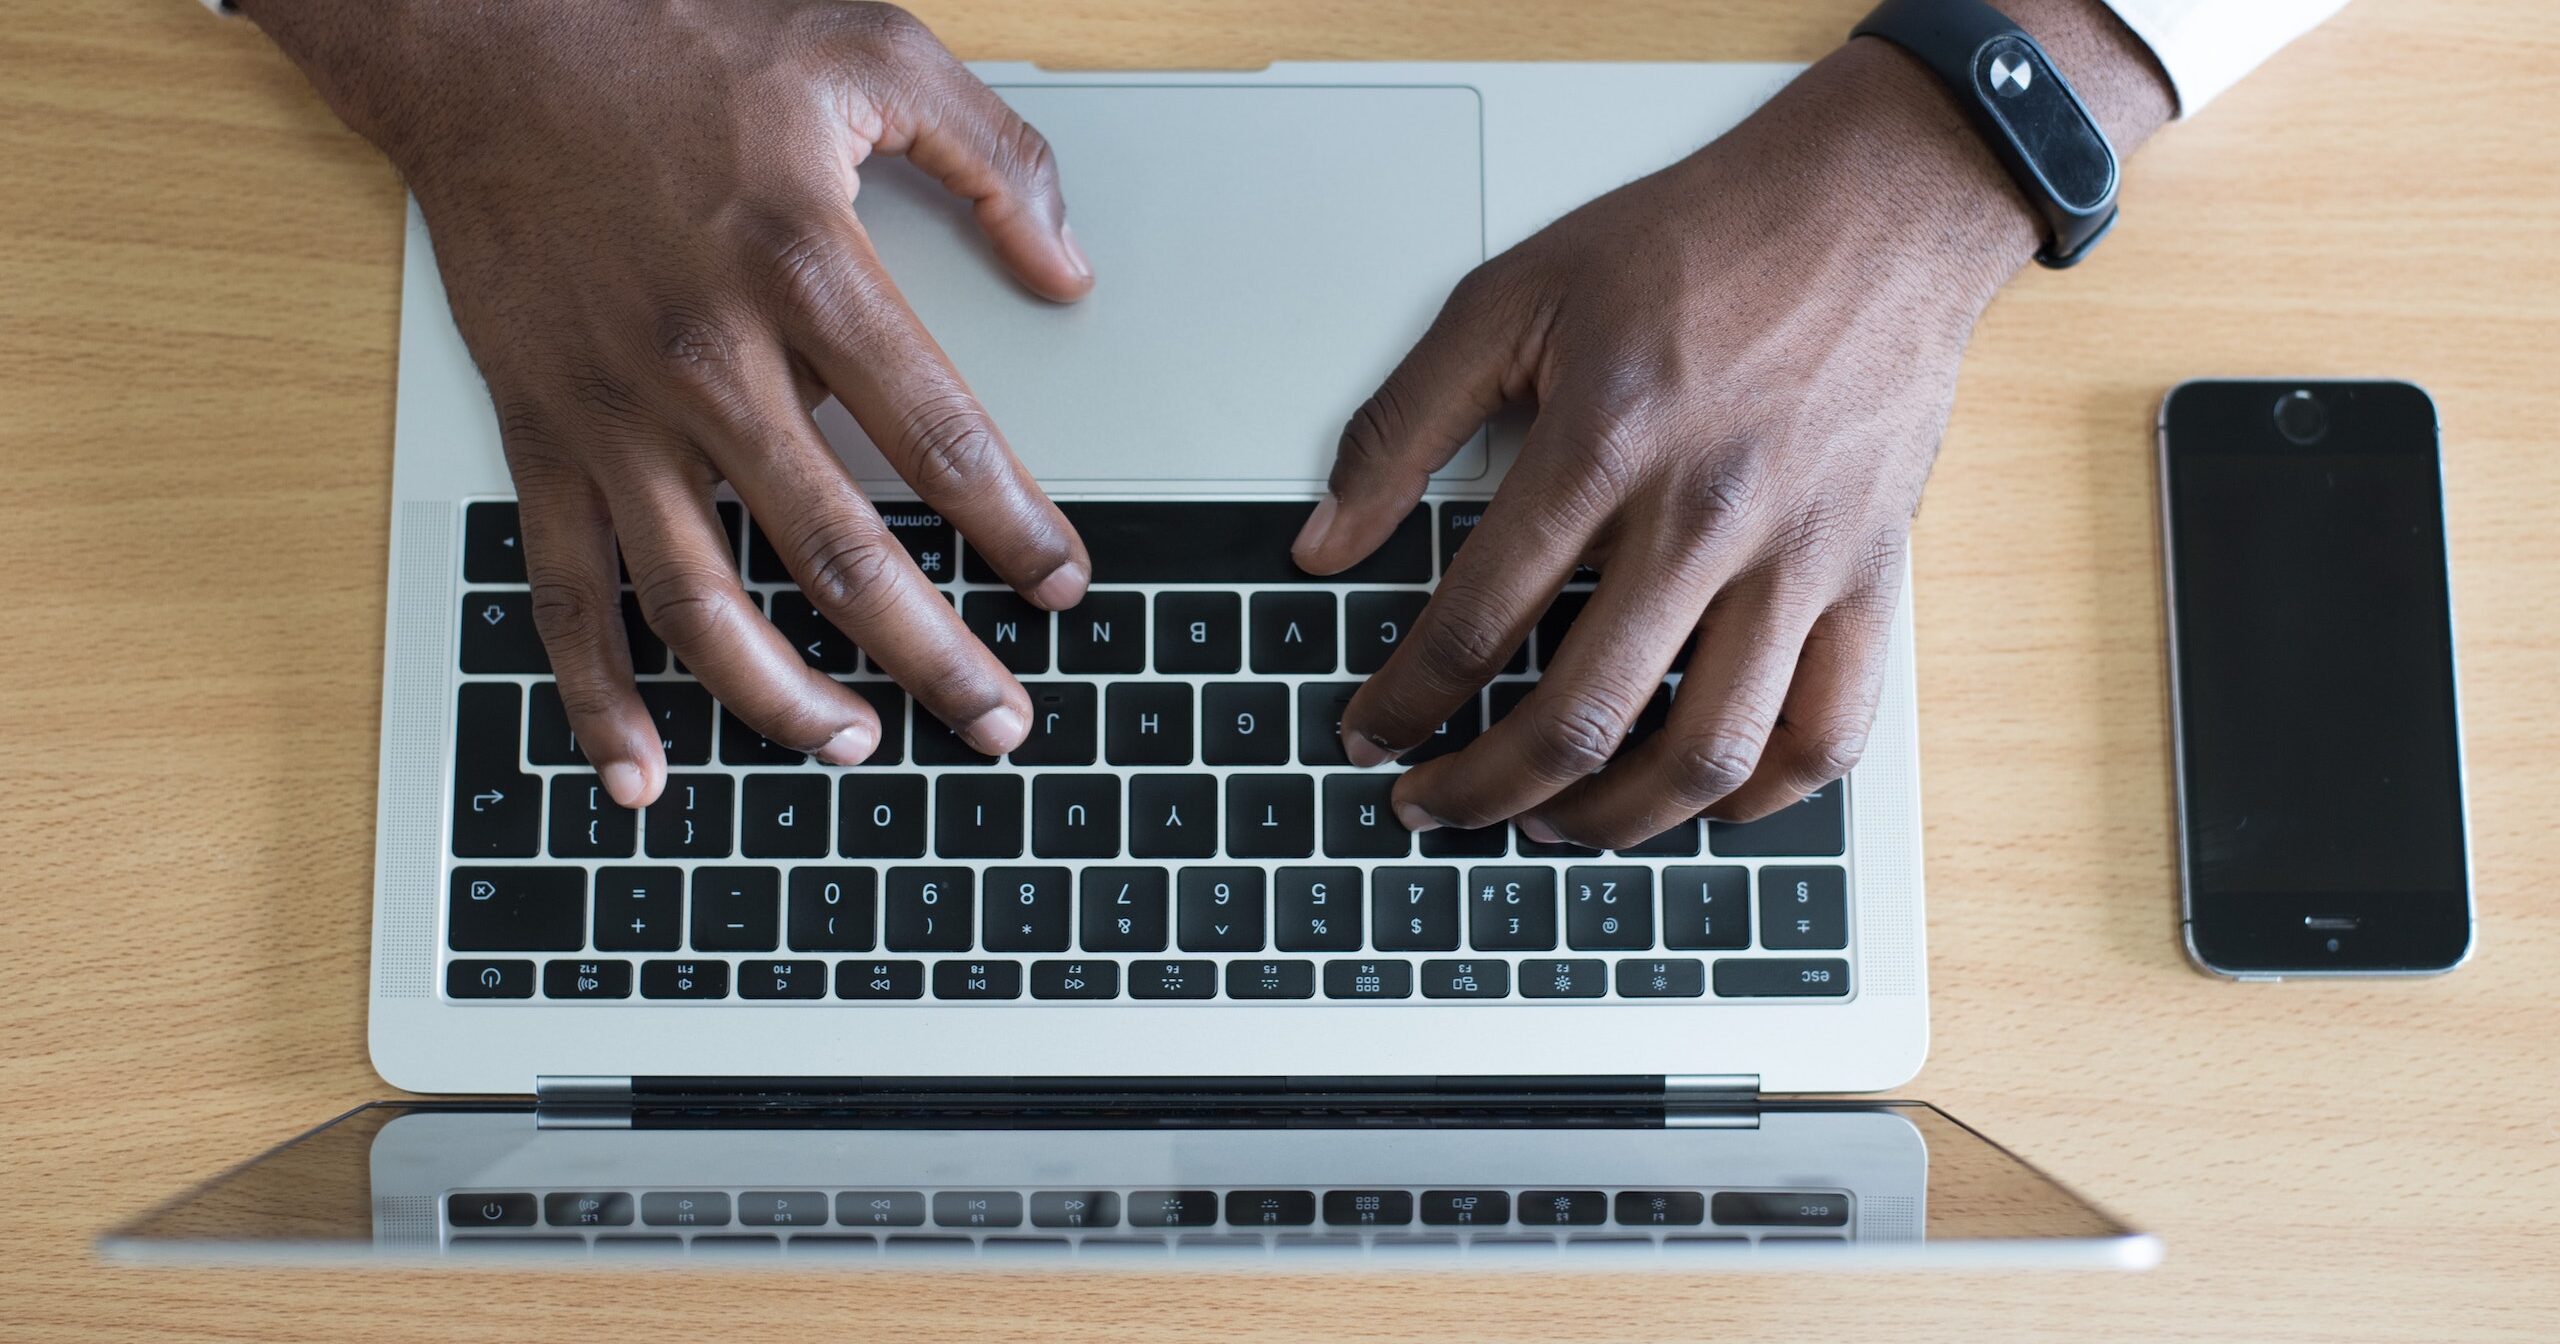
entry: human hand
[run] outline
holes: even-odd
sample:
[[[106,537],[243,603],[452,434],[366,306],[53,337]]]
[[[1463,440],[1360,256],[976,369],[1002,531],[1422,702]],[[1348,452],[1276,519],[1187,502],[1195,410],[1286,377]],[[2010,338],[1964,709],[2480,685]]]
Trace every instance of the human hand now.
[[[1345,752],[1366,767],[1420,745],[1503,666],[1580,563],[1599,568],[1597,589],[1525,700],[1463,751],[1413,767],[1395,785],[1396,814],[1409,828],[1478,827],[1515,817],[1531,839],[1623,848],[1702,812],[1748,820],[1784,807],[1850,770],[1870,725],[1912,517],[1951,405],[1958,364],[1976,317],[2039,243],[2040,222],[1922,68],[1872,39],[1844,46],[1741,125],[1689,159],[1580,208],[1465,278],[1429,331],[1346,428],[1329,488],[1295,550],[1310,572],[1335,573],[1374,549],[1491,411],[1508,402],[1535,402],[1536,418],[1496,497],[1395,654],[1346,706]],[[1620,750],[1669,671],[1683,674],[1662,730]]]
[[[742,589],[710,499],[718,481],[730,481],[812,602],[935,715],[989,755],[1017,746],[1030,725],[1028,696],[913,564],[814,427],[807,410],[832,391],[909,484],[1024,596],[1051,610],[1075,603],[1090,577],[1088,554],[899,294],[853,211],[859,168],[873,153],[903,155],[966,199],[1004,264],[1036,294],[1065,302],[1090,290],[1046,143],[901,9],[828,0],[685,0],[641,6],[550,0],[466,6],[427,1],[247,0],[243,7],[298,62],[342,118],[388,153],[420,200],[458,327],[490,387],[517,490],[533,608],[573,730],[618,803],[645,805],[665,784],[660,738],[635,689],[618,599],[617,542],[646,620],[722,703],[768,739],[850,765],[877,746],[881,724],[864,700],[803,662]]]

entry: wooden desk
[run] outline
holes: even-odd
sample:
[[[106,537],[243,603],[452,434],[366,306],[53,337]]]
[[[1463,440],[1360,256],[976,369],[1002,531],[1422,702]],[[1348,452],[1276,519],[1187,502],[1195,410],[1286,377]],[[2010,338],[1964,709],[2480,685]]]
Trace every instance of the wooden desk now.
[[[0,39],[0,509],[0,996],[0,1335],[42,1339],[664,1337],[753,1322],[764,1338],[1727,1338],[2534,1339],[2560,1337],[2560,1017],[2550,980],[2560,961],[2560,530],[2560,244],[2560,44],[2529,0],[2363,0],[2132,164],[2127,222],[2083,269],[2024,277],[1983,325],[1917,539],[1936,1049],[1911,1094],[1939,1100],[2167,1240],[2167,1265],[2148,1276],[1659,1279],[565,1278],[147,1272],[102,1268],[87,1247],[98,1228],[354,1101],[384,1093],[364,1057],[365,981],[400,205],[393,176],[325,111],[250,27],[215,23],[183,0],[15,6]],[[2162,389],[2193,374],[2407,375],[2435,391],[2447,423],[2484,934],[2474,964],[2445,980],[2239,988],[2197,976],[2174,945],[2149,423]],[[1862,0],[1230,2],[954,3],[926,12],[963,55],[1095,65],[1246,65],[1267,58],[1813,59],[1847,28]]]

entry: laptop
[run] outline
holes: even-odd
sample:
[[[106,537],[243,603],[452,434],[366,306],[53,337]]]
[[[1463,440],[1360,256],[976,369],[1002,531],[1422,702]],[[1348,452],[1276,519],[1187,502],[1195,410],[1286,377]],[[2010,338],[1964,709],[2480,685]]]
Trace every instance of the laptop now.
[[[887,730],[871,761],[833,768],[765,741],[721,710],[631,615],[635,663],[671,765],[665,796],[637,817],[607,802],[568,732],[532,620],[509,479],[488,397],[452,325],[421,219],[411,209],[403,296],[369,1038],[378,1073],[407,1091],[531,1098],[473,1120],[370,1114],[368,1134],[479,1131],[502,1154],[541,1132],[581,1171],[619,1150],[597,1132],[899,1124],[950,1133],[831,1181],[801,1212],[832,1228],[860,1181],[928,1198],[917,1171],[1037,1197],[1018,1162],[1048,1141],[986,1138],[985,1120],[1114,1131],[1041,1180],[1134,1204],[1150,1181],[1289,1190],[1288,1212],[1399,1173],[1418,1202],[1462,1179],[1509,1211],[1449,1230],[1519,1232],[1537,1182],[1577,1180],[1567,1222],[1628,1232],[1615,1204],[1630,1191],[1713,1207],[1702,1173],[1747,1147],[1782,1196],[1830,1172],[1818,1228],[1901,1227],[1914,1216],[1926,1170],[1884,1179],[1733,1140],[1787,1109],[1781,1094],[1885,1091],[1917,1072],[1928,1041],[1911,616],[1905,596],[1867,755],[1852,775],[1762,822],[1687,824],[1615,853],[1538,843],[1509,827],[1406,834],[1384,806],[1395,769],[1353,770],[1336,741],[1340,705],[1389,653],[1520,450],[1520,425],[1501,420],[1455,457],[1376,557],[1323,580],[1296,571],[1287,544],[1322,487],[1341,425],[1471,268],[1583,201],[1681,157],[1745,115],[1795,73],[1778,65],[1284,64],[1253,72],[1139,73],[977,67],[1054,145],[1099,289],[1075,306],[1033,302],[997,269],[958,203],[900,163],[866,164],[860,214],[901,287],[1093,553],[1091,594],[1054,617],[1014,598],[829,402],[819,423],[917,562],[1032,693],[1034,738],[1003,762],[973,754],[812,612],[736,500],[718,505],[746,584],[809,661],[872,699]],[[439,1236],[561,1232],[530,1171],[429,1173],[395,1160],[374,1196],[432,1212]],[[1409,761],[1460,749],[1532,687],[1590,586],[1574,583],[1487,691]],[[645,1207],[649,1182],[690,1181],[739,1209],[751,1182],[827,1159],[806,1151],[588,1191]],[[1457,1137],[1469,1127],[1656,1132],[1593,1146]],[[1322,1183],[1305,1138],[1241,1137],[1257,1126],[1348,1126]],[[1910,1111],[1885,1107],[1822,1132],[1916,1135]],[[2134,1235],[2091,1211],[2087,1245],[2118,1261]],[[1416,1128],[1388,1149],[1364,1159],[1360,1128]],[[1124,1131],[1214,1129],[1216,1143]],[[1223,1193],[1206,1229],[1234,1231]]]

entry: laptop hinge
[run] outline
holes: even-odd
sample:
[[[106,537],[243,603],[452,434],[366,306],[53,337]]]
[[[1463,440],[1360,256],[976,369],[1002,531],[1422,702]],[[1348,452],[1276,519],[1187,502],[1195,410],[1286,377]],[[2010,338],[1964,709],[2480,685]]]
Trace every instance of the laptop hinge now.
[[[630,1077],[583,1076],[545,1076],[535,1079],[536,1125],[542,1128],[626,1129],[632,1127],[636,1100],[634,1082]]]
[[[1756,1129],[1760,1123],[1760,1110],[1754,1103],[1760,1092],[1760,1077],[1755,1074],[1665,1076],[1663,1126],[1672,1129]]]

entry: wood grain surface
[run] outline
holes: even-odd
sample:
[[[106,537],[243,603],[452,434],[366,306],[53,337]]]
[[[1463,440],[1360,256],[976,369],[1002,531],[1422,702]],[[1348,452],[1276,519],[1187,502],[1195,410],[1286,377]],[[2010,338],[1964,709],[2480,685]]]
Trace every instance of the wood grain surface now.
[[[1936,1044],[1911,1094],[1936,1100],[2167,1240],[2164,1267],[2130,1276],[1723,1278],[496,1277],[141,1271],[102,1266],[88,1244],[100,1227],[384,1087],[366,1064],[363,1023],[400,225],[398,184],[252,29],[175,0],[14,5],[0,27],[0,992],[0,1337],[48,1340],[658,1338],[754,1328],[761,1338],[1895,1339],[2548,1340],[2560,1336],[2560,900],[2560,444],[2560,44],[2531,0],[2362,0],[2130,165],[2125,225],[2078,271],[2024,276],[1982,325],[1916,543]],[[2190,375],[2399,375],[2432,388],[2444,413],[2483,927],[2477,959],[2444,980],[2235,987],[2196,975],[2175,946],[2150,420],[2163,389]],[[962,55],[1091,66],[1237,66],[1274,58],[1812,59],[1838,40],[1861,0],[953,1],[923,10]]]

